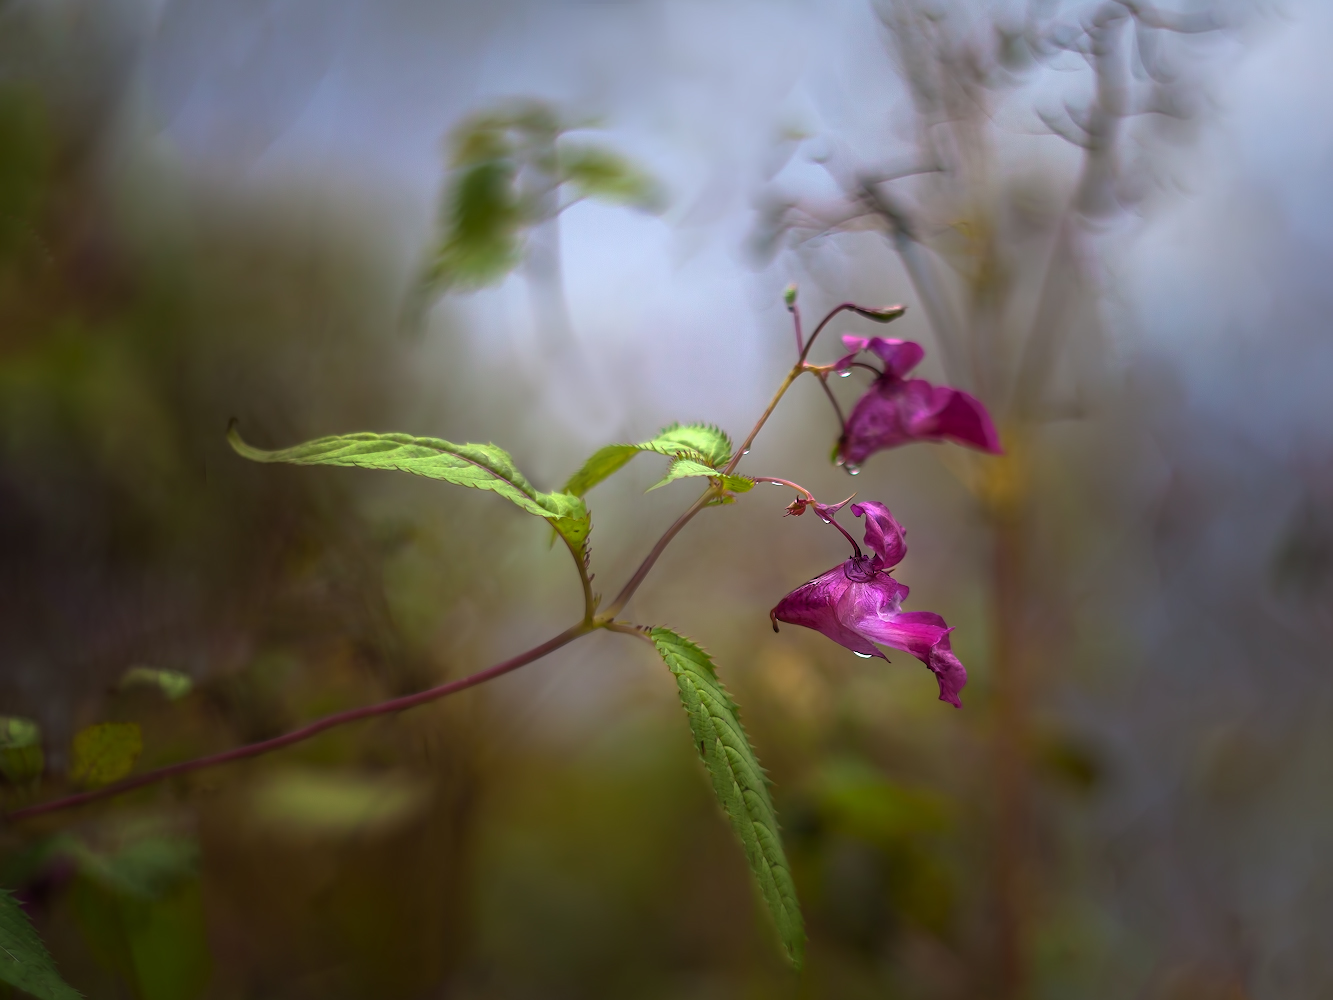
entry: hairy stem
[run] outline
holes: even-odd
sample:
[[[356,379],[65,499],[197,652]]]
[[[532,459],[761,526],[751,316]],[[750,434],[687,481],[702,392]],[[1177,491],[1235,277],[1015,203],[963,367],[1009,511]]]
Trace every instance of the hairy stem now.
[[[355,721],[394,713],[439,699],[496,678],[539,659],[597,628],[584,620],[541,644],[489,668],[417,693],[330,715],[284,735],[203,757],[163,767],[96,789],[16,810],[7,814],[9,820],[19,820],[108,798],[178,775],[268,753],[303,741],[331,728]]]
[[[591,579],[587,562],[585,539],[585,554],[580,554],[568,539],[561,535],[574,561],[580,580],[584,601],[584,623],[591,625],[597,611],[597,600],[591,588]]]

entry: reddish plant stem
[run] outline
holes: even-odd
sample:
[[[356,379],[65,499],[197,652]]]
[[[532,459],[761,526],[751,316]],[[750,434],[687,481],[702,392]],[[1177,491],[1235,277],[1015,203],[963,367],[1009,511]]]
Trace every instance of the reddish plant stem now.
[[[551,639],[516,656],[478,672],[413,694],[327,716],[299,729],[274,738],[149,771],[103,787],[16,810],[6,815],[9,820],[19,820],[108,798],[160,781],[169,777],[264,754],[298,743],[328,729],[358,720],[394,713],[436,700],[496,678],[543,657],[593,630],[587,622],[581,622]]]
[[[401,711],[442,698],[496,678],[543,657],[582,636],[600,628],[629,633],[636,630],[613,619],[634,594],[669,543],[709,501],[720,494],[720,486],[712,485],[667,529],[610,606],[594,618],[590,580],[577,552],[569,546],[578,568],[585,599],[585,619],[542,644],[477,673],[413,694],[327,716],[282,736],[149,771],[103,787],[15,810],[4,815],[7,821],[20,820],[113,797],[180,774],[258,756],[298,743],[329,729],[355,721]],[[740,449],[733,456],[722,474],[731,474],[791,384],[804,372],[813,369],[804,361],[820,332],[839,311],[856,308],[855,303],[843,303],[827,314],[801,349],[798,359]],[[793,306],[799,347],[801,319]],[[858,550],[856,544],[842,527],[833,522]]]
[[[807,489],[794,482],[788,480],[775,477],[755,476],[752,480],[757,483],[767,483],[785,486],[805,495],[806,499],[812,503],[816,501],[814,495]]]

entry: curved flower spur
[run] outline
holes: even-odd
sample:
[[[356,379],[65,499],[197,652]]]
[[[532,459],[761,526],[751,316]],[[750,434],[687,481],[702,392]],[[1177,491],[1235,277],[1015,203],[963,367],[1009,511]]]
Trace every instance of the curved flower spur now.
[[[806,506],[813,506],[818,517],[840,530],[855,550],[851,558],[793,590],[769,612],[775,632],[780,621],[815,629],[860,656],[887,658],[876,643],[910,653],[924,663],[937,677],[940,699],[961,708],[959,695],[967,680],[966,670],[951,649],[949,635],[952,630],[940,615],[926,611],[904,612],[900,608],[910,589],[892,577],[891,571],[906,555],[905,531],[885,505],[874,501],[851,505],[853,516],[865,518],[864,544],[875,554],[867,556],[847,531],[836,521],[837,510],[848,501],[835,505],[820,504],[805,490],[805,495],[787,508],[790,514],[802,514]]]

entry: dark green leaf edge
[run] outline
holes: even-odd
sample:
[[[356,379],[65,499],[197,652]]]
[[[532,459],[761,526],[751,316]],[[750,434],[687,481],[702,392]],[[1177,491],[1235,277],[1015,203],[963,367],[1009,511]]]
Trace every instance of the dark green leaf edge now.
[[[667,628],[657,627],[648,632],[652,643],[676,679],[681,700],[686,711],[696,747],[712,781],[717,798],[742,843],[755,883],[775,926],[789,962],[799,971],[803,960],[805,936],[801,912],[789,866],[782,847],[776,815],[768,789],[768,781],[740,722],[738,706],[720,681],[710,657],[698,645]]]
[[[9,890],[0,889],[0,980],[40,1000],[79,1000],[83,996],[62,980],[50,955],[18,901]]]

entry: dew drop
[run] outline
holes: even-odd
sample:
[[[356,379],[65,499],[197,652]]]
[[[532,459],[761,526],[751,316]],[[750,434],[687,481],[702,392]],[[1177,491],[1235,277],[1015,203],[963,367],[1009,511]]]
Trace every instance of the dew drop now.
[[[844,370],[837,373],[839,378],[846,378],[851,376],[852,372],[849,370]]]
[[[869,654],[863,653],[857,651],[853,651],[856,656],[860,658],[873,658],[873,654]]]
[[[851,465],[850,464],[845,466],[846,470],[849,475],[856,476],[860,474],[860,470],[859,466]]]
[[[747,448],[742,450],[742,456],[748,455],[751,449]]]

